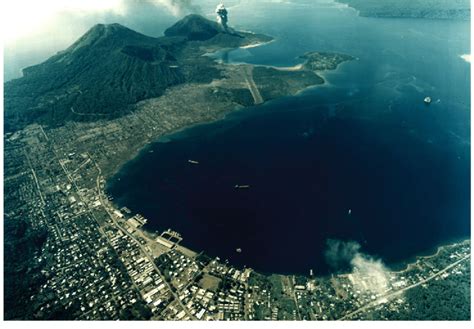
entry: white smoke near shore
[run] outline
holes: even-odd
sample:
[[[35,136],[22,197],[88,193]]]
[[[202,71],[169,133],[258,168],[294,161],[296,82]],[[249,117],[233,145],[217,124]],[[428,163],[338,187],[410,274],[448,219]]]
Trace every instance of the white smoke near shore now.
[[[353,271],[349,277],[355,289],[362,291],[370,292],[374,294],[381,295],[385,293],[389,285],[389,271],[382,262],[383,261],[374,259],[362,254],[357,253],[350,263],[353,265]]]
[[[378,295],[382,295],[387,289],[389,285],[389,270],[380,259],[375,259],[370,256],[365,254],[360,251],[361,245],[354,241],[344,241],[328,239],[326,243],[327,247],[325,254],[326,261],[332,268],[337,270],[350,268],[351,271],[348,277],[355,289],[365,293],[369,293]]]
[[[326,242],[326,248],[325,255],[326,261],[332,268],[336,270],[340,270],[349,266],[351,261],[359,252],[360,246],[357,242],[353,241],[345,241],[329,239]]]

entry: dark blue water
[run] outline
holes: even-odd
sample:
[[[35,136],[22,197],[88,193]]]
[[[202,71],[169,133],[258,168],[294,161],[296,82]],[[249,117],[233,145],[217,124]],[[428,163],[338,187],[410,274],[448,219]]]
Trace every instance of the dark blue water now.
[[[119,205],[125,205],[150,219],[149,230],[173,228],[183,234],[185,246],[225,259],[238,266],[246,265],[264,272],[307,273],[311,267],[318,273],[327,273],[329,269],[323,256],[327,238],[359,241],[366,253],[382,258],[387,264],[395,264],[447,241],[470,236],[470,98],[469,65],[458,56],[469,52],[469,22],[359,18],[352,9],[335,6],[330,0],[303,5],[275,4],[270,18],[264,19],[260,13],[269,8],[252,7],[253,19],[247,17],[248,8],[235,7],[234,12],[248,28],[276,36],[277,41],[266,46],[223,54],[228,62],[244,61],[258,64],[289,65],[299,62],[296,56],[309,50],[338,51],[357,56],[358,60],[341,65],[340,70],[324,73],[327,85],[307,90],[299,97],[289,97],[236,113],[219,122],[192,128],[159,141],[145,149],[137,158],[126,165],[109,183],[108,188]],[[422,102],[427,94],[435,101],[428,107]],[[234,189],[235,184],[250,184],[250,189]],[[191,165],[187,159],[199,160],[200,165]]]

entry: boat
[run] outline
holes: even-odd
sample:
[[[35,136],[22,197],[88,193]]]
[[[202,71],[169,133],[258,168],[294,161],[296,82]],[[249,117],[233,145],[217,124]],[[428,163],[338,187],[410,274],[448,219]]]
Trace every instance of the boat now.
[[[236,248],[236,252],[239,253],[243,252],[242,251],[242,249],[240,248]]]
[[[426,104],[430,104],[432,101],[431,97],[428,96],[424,98],[425,105]]]
[[[237,189],[245,189],[250,188],[250,185],[241,185],[237,184],[233,187]]]
[[[352,211],[350,208],[348,211],[348,215],[351,215]]]
[[[188,160],[189,163],[194,164],[199,164],[199,162],[194,160]]]

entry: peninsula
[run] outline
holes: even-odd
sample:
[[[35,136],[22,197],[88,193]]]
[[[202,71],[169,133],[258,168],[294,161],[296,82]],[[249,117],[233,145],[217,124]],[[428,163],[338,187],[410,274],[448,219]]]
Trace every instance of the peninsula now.
[[[41,64],[23,69],[24,77],[5,83],[5,131],[15,131],[35,122],[48,127],[58,127],[70,122],[94,122],[105,119],[109,120],[123,116],[161,102],[170,97],[176,100],[175,91],[179,92],[178,102],[186,102],[187,95],[192,96],[192,103],[198,98],[208,106],[220,110],[238,105],[248,106],[281,96],[292,95],[307,87],[323,83],[323,79],[315,71],[336,68],[338,64],[351,58],[347,56],[334,57],[330,54],[321,54],[317,57],[308,58],[307,62],[323,63],[329,58],[337,59],[331,67],[304,66],[298,71],[257,68],[251,65],[226,65],[218,63],[204,54],[226,48],[244,47],[268,42],[273,39],[266,35],[235,31],[229,28],[225,30],[217,23],[198,15],[188,15],[165,31],[165,36],[158,38],[148,37],[118,24],[96,25],[72,45]],[[198,121],[191,111],[187,111],[187,120]]]

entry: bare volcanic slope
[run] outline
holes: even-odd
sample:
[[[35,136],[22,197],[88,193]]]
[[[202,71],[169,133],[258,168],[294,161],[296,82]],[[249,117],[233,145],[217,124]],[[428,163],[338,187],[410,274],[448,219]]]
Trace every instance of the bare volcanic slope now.
[[[165,36],[178,36],[185,37],[189,40],[198,40],[202,41],[210,39],[217,35],[219,33],[224,31],[218,23],[211,21],[199,15],[192,14],[185,17],[181,20],[176,23],[165,31]]]
[[[247,32],[237,31],[229,27],[224,28],[219,24],[213,21],[211,21],[199,15],[191,14],[179,21],[169,28],[164,32],[165,36],[172,37],[184,37],[190,41],[202,41],[201,45],[212,47],[215,46],[225,48],[237,47],[251,44],[272,41],[271,37],[261,34],[256,34]]]
[[[35,122],[50,126],[62,125],[69,120],[83,121],[117,117],[126,113],[139,101],[160,96],[169,87],[188,82],[207,83],[220,76],[220,72],[215,62],[201,55],[210,50],[227,47],[233,47],[271,40],[270,37],[246,33],[230,33],[222,30],[218,24],[197,15],[188,15],[169,29],[164,37],[154,38],[143,35],[118,24],[96,25],[71,46],[40,64],[24,69],[24,77],[5,83],[5,131],[13,131],[22,128],[26,125]]]

